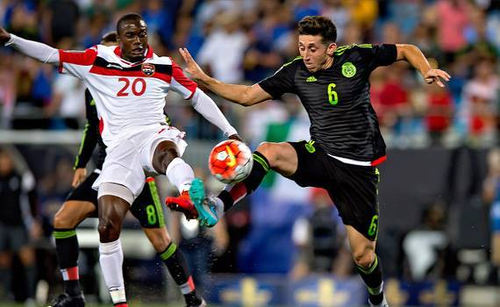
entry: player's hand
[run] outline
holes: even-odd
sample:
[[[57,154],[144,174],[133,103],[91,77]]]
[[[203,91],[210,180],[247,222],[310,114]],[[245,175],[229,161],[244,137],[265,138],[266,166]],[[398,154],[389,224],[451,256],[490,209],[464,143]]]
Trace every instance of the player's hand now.
[[[77,187],[78,185],[84,181],[87,175],[87,171],[86,168],[77,168],[75,171],[73,179],[72,184],[73,187]]]
[[[442,70],[438,69],[431,69],[424,74],[424,79],[428,85],[429,84],[436,83],[437,85],[441,87],[445,87],[445,85],[442,80],[449,81],[451,77],[448,73]]]
[[[237,140],[243,142],[242,138],[237,134],[234,134],[228,137],[228,138],[233,140]]]
[[[11,37],[9,33],[2,27],[0,27],[0,44],[3,45],[10,40]]]
[[[185,71],[190,75],[191,79],[195,80],[196,81],[201,81],[208,77],[206,74],[200,67],[193,58],[187,49],[188,48],[179,48],[179,52],[184,60],[186,64],[186,66]]]

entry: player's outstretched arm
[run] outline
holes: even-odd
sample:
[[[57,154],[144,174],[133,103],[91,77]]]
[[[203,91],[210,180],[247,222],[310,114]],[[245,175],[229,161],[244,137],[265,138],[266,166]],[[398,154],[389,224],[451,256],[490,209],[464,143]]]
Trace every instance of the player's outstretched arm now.
[[[443,87],[445,86],[442,80],[448,81],[451,77],[448,73],[442,70],[438,69],[433,69],[421,51],[418,47],[410,44],[397,44],[397,60],[405,60],[417,69],[418,69],[428,84],[436,83],[438,86]]]
[[[228,84],[220,81],[207,75],[200,67],[192,57],[188,50],[185,48],[180,48],[179,52],[186,63],[186,72],[188,72],[193,80],[204,85],[213,92],[226,99],[245,106],[253,105],[272,98],[272,97],[257,84],[251,86],[232,84]]]
[[[57,64],[59,63],[59,54],[58,49],[49,46],[45,44],[29,40],[24,39],[12,34],[8,33],[4,28],[0,27],[0,44],[7,46],[11,46],[13,47],[22,53],[28,56],[38,60],[44,63]]]

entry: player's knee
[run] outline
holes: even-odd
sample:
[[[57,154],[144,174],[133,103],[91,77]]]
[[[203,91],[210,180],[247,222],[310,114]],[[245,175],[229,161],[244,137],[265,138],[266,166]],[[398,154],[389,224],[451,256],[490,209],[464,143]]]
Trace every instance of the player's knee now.
[[[63,229],[70,229],[75,227],[76,223],[75,219],[68,215],[66,211],[63,209],[57,212],[54,216],[53,223],[54,228]],[[63,205],[62,209],[63,207],[64,209],[64,203]]]
[[[100,237],[101,242],[105,243],[114,241],[118,239],[120,234],[120,227],[117,222],[113,221],[112,219],[104,218],[100,218],[99,221],[98,229]]]
[[[354,261],[356,265],[365,268],[369,268],[370,266],[373,262],[375,258],[375,253],[372,247],[370,246],[366,246],[361,248],[355,249],[353,251],[353,255]]]
[[[155,151],[153,158],[153,166],[157,172],[165,174],[167,168],[171,161],[178,157],[177,148],[175,144],[171,142],[163,142],[158,145]]]
[[[277,161],[279,157],[279,155],[278,144],[269,142],[264,142],[260,143],[256,150],[264,156],[268,161],[271,166],[272,167]]]

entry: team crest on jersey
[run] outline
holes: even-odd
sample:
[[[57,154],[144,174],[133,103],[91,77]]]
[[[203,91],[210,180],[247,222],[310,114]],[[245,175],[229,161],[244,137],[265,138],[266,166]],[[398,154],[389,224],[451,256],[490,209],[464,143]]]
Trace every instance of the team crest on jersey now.
[[[154,74],[155,70],[155,68],[154,64],[148,63],[143,63],[141,67],[143,72],[146,76],[150,76]]]
[[[350,78],[354,76],[356,73],[356,67],[351,62],[347,62],[342,65],[342,73],[346,78]]]

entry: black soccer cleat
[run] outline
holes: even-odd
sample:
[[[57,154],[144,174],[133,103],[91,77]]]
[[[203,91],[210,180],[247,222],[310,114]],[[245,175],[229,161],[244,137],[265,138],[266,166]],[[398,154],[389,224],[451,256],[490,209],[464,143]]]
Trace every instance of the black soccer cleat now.
[[[64,293],[60,295],[47,307],[84,307],[85,305],[85,300],[83,296],[84,295],[75,296],[71,296],[66,293]]]

